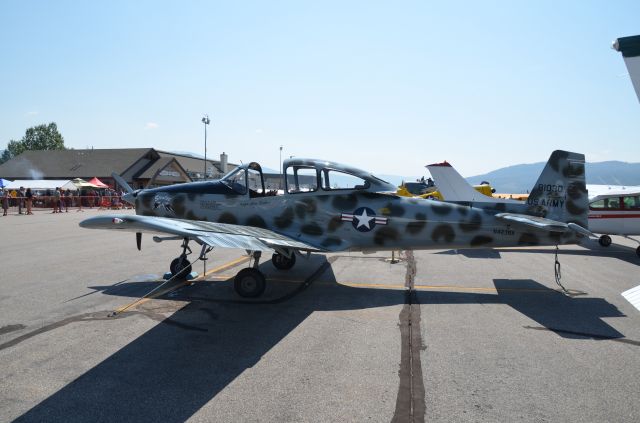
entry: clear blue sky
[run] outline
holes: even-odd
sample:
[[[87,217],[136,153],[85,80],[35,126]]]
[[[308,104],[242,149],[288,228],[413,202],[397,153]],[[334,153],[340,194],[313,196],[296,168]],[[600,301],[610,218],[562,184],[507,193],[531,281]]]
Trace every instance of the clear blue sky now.
[[[55,120],[70,148],[154,147],[165,150],[203,152],[203,113],[210,115],[208,150],[211,156],[226,150],[232,162],[258,161],[269,167],[278,168],[278,147],[284,144],[284,155],[331,159],[386,174],[421,175],[425,164],[448,159],[465,177],[513,164],[546,160],[552,150],[560,148],[586,153],[588,161],[617,160],[640,162],[640,107],[620,54],[609,48],[616,37],[640,34],[640,2],[636,1],[331,2],[277,1],[202,2],[120,1],[99,2],[6,0],[0,3],[0,149],[11,139],[19,139],[30,126]]]

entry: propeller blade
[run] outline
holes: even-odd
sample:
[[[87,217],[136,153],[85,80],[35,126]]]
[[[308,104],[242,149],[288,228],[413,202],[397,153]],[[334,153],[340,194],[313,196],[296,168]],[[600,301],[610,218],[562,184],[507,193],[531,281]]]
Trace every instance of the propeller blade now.
[[[138,232],[136,232],[136,242],[137,248],[140,252],[141,248],[142,233]]]
[[[126,190],[128,194],[132,194],[134,191],[121,176],[114,172],[111,175],[114,180],[122,187]]]

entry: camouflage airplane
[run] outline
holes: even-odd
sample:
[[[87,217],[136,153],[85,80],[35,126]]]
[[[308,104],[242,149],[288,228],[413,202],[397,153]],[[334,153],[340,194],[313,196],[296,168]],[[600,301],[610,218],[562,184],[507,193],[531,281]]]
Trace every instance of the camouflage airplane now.
[[[586,234],[588,208],[584,174],[584,155],[562,151],[554,151],[533,189],[528,204],[484,201],[454,204],[426,199],[401,197],[395,194],[396,187],[364,171],[327,161],[295,158],[284,161],[285,189],[283,194],[265,190],[261,167],[255,162],[240,166],[219,180],[179,184],[165,187],[132,191],[120,177],[113,175],[128,191],[123,200],[135,204],[137,215],[123,214],[93,217],[80,222],[81,227],[135,232],[139,250],[142,232],[156,233],[155,241],[182,240],[182,254],[171,263],[170,270],[178,278],[192,271],[187,257],[190,240],[202,246],[198,259],[203,259],[215,247],[246,249],[253,257],[253,266],[242,270],[235,276],[234,287],[238,295],[245,297],[259,297],[265,289],[265,278],[258,268],[261,251],[273,252],[272,263],[277,269],[291,269],[300,253],[413,249],[480,248],[532,245],[553,245],[575,243]]]

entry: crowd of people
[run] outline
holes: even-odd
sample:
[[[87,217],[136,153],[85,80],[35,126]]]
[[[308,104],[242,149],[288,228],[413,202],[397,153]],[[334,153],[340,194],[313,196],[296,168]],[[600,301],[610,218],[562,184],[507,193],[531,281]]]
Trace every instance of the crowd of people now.
[[[40,192],[35,192],[30,188],[19,187],[19,190],[10,190],[5,188],[2,192],[1,200],[3,212],[3,216],[7,216],[9,209],[13,207],[17,209],[18,214],[33,215],[33,210],[34,206],[45,208],[51,208],[53,213],[57,213],[68,212],[70,207],[77,207],[77,211],[82,211],[82,207],[86,207],[91,208],[95,207],[113,209],[119,209],[127,206],[121,200],[123,193],[111,189],[79,191],[74,191],[58,187],[54,190],[47,190]]]

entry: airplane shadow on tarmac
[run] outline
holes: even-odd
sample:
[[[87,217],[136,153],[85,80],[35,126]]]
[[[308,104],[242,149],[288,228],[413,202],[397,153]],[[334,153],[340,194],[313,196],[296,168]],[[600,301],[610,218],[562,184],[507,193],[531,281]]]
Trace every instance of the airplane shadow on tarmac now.
[[[559,256],[564,255],[571,255],[615,258],[636,265],[640,265],[640,258],[636,253],[635,249],[627,246],[614,244],[609,247],[603,247],[594,241],[580,244],[579,246],[584,248],[574,248],[577,246],[571,245],[561,246],[558,252]],[[518,248],[472,249],[453,249],[440,251],[433,254],[452,255],[460,254],[468,258],[493,259],[502,259],[501,252],[510,253],[537,253],[550,254],[551,250],[544,248],[529,248],[524,247]]]
[[[198,283],[182,289],[175,295],[163,299],[188,301],[186,305],[176,311],[169,317],[19,417],[16,422],[64,421],[69,422],[129,421],[144,422],[183,422],[199,410],[242,373],[253,366],[311,314],[316,311],[362,309],[404,304],[407,297],[404,290],[349,287],[337,283],[331,265],[337,257],[326,258],[318,254],[307,263],[281,275],[303,274],[299,279],[305,283],[270,282],[264,299],[253,301],[239,300],[233,292],[231,281]],[[616,307],[602,299],[567,297],[532,280],[494,280],[498,293],[472,293],[429,291],[419,291],[416,296],[421,304],[507,304],[562,337],[580,339],[607,339],[624,337],[600,318],[622,315]],[[149,282],[132,282],[104,288],[104,294],[141,296],[150,288]],[[550,291],[525,294],[514,291],[514,287]],[[261,267],[273,275],[271,263],[264,263]]]

